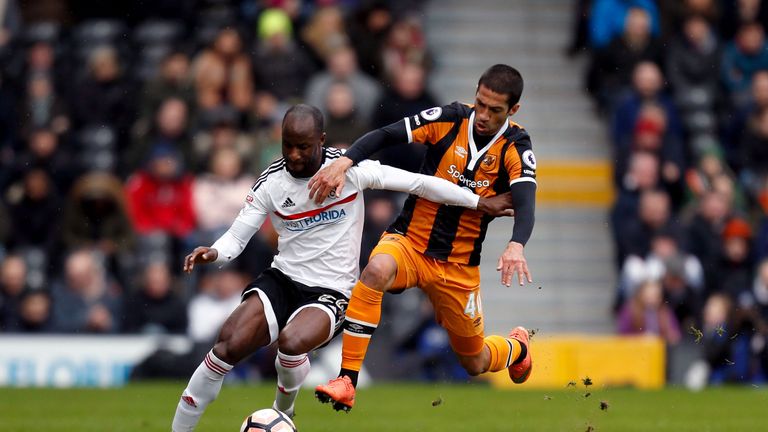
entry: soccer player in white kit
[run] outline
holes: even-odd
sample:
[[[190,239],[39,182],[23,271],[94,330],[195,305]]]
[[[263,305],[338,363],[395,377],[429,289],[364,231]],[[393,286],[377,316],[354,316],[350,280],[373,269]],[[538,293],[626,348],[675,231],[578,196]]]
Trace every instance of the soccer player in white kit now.
[[[219,394],[225,375],[240,361],[260,348],[277,341],[278,352],[275,364],[278,378],[274,408],[293,416],[295,398],[310,369],[308,353],[330,341],[341,327],[350,293],[359,275],[358,266],[364,217],[363,191],[368,188],[393,190],[416,194],[437,202],[477,209],[496,216],[510,215],[511,203],[507,195],[486,199],[443,179],[411,173],[371,161],[365,161],[347,171],[347,181],[340,196],[333,194],[319,206],[309,198],[308,181],[321,168],[342,156],[341,150],[324,147],[323,117],[318,109],[308,105],[295,105],[285,114],[282,127],[282,158],[274,162],[263,172],[245,198],[245,205],[228,231],[210,247],[198,247],[185,258],[184,271],[190,273],[196,264],[224,264],[236,258],[269,216],[278,236],[278,252],[271,266],[244,289],[241,302],[223,325],[215,345],[193,374],[179,401],[172,425],[173,432],[193,431],[204,410]]]

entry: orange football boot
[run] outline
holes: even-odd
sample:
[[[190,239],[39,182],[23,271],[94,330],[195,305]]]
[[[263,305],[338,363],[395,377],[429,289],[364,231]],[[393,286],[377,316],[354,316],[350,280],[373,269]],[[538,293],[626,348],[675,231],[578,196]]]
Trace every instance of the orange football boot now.
[[[355,401],[355,388],[348,376],[343,376],[329,381],[327,385],[318,385],[315,390],[315,397],[322,403],[326,403],[333,402],[333,408],[337,411],[343,410],[348,413],[352,408]]]
[[[510,332],[509,337],[518,341],[520,344],[525,346],[527,351],[525,358],[517,364],[513,364],[508,367],[508,372],[512,381],[517,384],[522,384],[529,378],[532,368],[532,355],[529,344],[529,333],[524,327],[518,326]]]

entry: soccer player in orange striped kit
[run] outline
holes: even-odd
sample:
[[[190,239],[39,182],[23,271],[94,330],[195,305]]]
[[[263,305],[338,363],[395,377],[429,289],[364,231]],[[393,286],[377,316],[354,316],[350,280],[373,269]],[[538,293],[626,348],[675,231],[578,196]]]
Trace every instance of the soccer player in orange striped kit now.
[[[380,320],[383,292],[417,286],[425,292],[434,306],[437,322],[448,331],[451,347],[470,376],[507,369],[514,383],[526,382],[532,369],[528,331],[522,327],[515,327],[508,336],[485,336],[480,291],[480,251],[491,217],[476,211],[440,204],[413,195],[408,198],[400,215],[382,236],[352,293],[344,325],[342,364],[338,378],[316,388],[316,395],[321,402],[333,402],[334,409],[349,411],[355,403],[355,386],[370,340]],[[536,162],[528,132],[508,118],[518,112],[523,83],[520,73],[510,66],[499,64],[488,69],[479,80],[474,105],[456,103],[427,110],[366,134],[332,165],[318,172],[310,182],[310,196],[320,201],[343,185],[346,170],[382,148],[401,143],[421,143],[428,146],[420,173],[445,179],[487,198],[511,191],[515,220],[512,237],[498,262],[502,283],[509,286],[516,273],[521,286],[532,279],[522,250],[533,230],[536,186]]]

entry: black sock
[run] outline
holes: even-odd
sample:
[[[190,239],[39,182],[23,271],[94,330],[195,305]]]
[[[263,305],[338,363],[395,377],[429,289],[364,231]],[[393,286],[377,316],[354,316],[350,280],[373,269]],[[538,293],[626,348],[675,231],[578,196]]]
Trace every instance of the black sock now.
[[[354,387],[356,387],[357,386],[359,371],[356,371],[348,369],[342,368],[339,373],[339,377],[344,376],[348,376],[350,379]]]
[[[521,350],[520,354],[517,359],[513,362],[513,366],[520,363],[524,360],[527,355],[527,347],[523,344],[521,342],[520,347],[521,345]]]

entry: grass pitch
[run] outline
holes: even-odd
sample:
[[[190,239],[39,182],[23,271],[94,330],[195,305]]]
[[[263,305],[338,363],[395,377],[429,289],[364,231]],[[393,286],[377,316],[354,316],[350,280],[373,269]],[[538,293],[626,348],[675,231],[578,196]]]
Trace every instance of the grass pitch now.
[[[745,431],[768,430],[768,389],[749,387],[711,389],[696,393],[683,390],[641,391],[626,389],[601,390],[598,383],[588,388],[580,385],[555,391],[499,390],[475,383],[467,385],[397,384],[380,385],[359,391],[355,408],[348,414],[334,412],[330,406],[317,403],[311,391],[303,391],[298,400],[296,423],[300,432],[377,431],[696,431]],[[168,431],[178,398],[185,385],[182,381],[131,385],[121,389],[0,389],[0,432],[50,431],[101,432]],[[243,418],[253,410],[271,406],[274,389],[271,385],[247,386],[225,386],[217,401],[209,407],[198,428],[200,432],[238,431]]]

